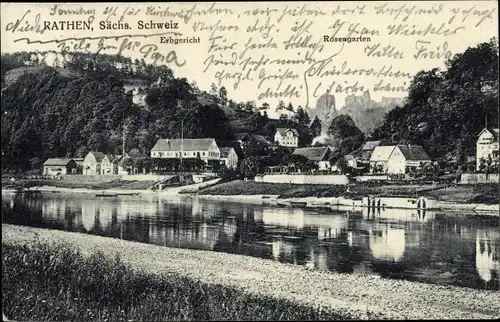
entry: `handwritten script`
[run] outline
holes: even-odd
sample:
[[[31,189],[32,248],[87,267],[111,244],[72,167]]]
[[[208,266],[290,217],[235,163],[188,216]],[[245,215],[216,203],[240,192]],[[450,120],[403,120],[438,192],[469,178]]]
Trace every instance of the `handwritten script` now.
[[[463,50],[463,40],[481,36],[488,37],[487,31],[496,26],[497,6],[471,2],[373,2],[292,3],[266,2],[244,4],[220,3],[168,4],[54,4],[21,10],[14,10],[9,6],[8,14],[2,15],[2,35],[9,47],[27,51],[48,51],[62,55],[72,51],[126,56],[168,66],[181,75],[185,75],[208,88],[211,83],[234,92],[249,92],[258,101],[282,100],[286,101],[299,100],[302,105],[309,106],[316,98],[325,93],[348,95],[368,90],[398,95],[406,92],[413,77],[419,70],[442,64]]]

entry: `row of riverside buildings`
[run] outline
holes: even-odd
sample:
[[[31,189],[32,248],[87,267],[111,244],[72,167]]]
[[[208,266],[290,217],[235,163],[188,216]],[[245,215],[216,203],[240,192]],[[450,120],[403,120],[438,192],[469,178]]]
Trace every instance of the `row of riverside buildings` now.
[[[106,154],[102,152],[94,151],[88,152],[84,158],[51,158],[46,160],[43,165],[43,175],[54,176],[72,174],[95,175],[122,175],[144,173],[145,169],[139,169],[129,165],[127,161],[136,159],[145,158],[145,156],[140,154],[136,148],[122,155]],[[238,164],[238,156],[233,148],[218,147],[215,139],[207,138],[201,139],[159,139],[151,151],[151,159],[169,158],[174,159],[201,159],[207,164],[212,165],[217,164],[224,165],[232,169],[236,168]]]
[[[370,173],[405,174],[422,166],[433,162],[422,146],[416,145],[398,145],[382,146],[380,141],[369,141],[364,144],[359,153],[346,155],[345,158],[348,166],[352,168],[359,168],[359,165],[369,163]],[[499,161],[499,128],[489,128],[485,127],[479,134],[476,143],[476,154],[475,158],[476,166],[476,170],[480,170],[481,163],[490,159],[493,166],[498,165]],[[338,170],[336,165],[329,163],[331,148],[327,147],[308,147],[306,148],[296,148],[294,154],[302,155],[313,161],[317,162],[319,170]],[[297,147],[298,137],[298,132],[294,129],[279,128],[275,135],[275,142],[282,146],[289,147]]]
[[[432,161],[422,146],[414,145],[398,145],[382,146],[380,141],[367,141],[358,153],[345,155],[345,159],[348,166],[355,169],[368,163],[371,173],[400,174],[406,174]],[[115,155],[92,151],[83,158],[50,158],[43,165],[43,175],[51,175],[77,174],[90,175],[135,174],[145,170],[131,167],[127,164],[127,159],[145,158],[134,148],[128,153],[121,155]],[[150,158],[155,159],[201,159],[208,165],[224,165],[230,169],[235,169],[238,164],[238,156],[233,147],[219,147],[215,139],[211,138],[202,138],[198,139],[159,139],[151,150]],[[274,138],[277,145],[293,148],[296,155],[301,155],[316,163],[319,171],[338,171],[337,164],[330,164],[330,154],[333,150],[329,147],[315,147],[297,148],[299,135],[296,129],[278,128]],[[479,171],[482,160],[491,159],[494,165],[498,164],[499,152],[499,128],[492,129],[484,128],[478,136],[476,147],[476,167]]]

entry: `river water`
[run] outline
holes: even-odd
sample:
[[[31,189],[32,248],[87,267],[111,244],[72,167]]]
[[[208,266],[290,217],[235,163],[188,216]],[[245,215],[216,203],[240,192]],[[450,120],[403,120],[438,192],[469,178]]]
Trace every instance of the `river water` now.
[[[494,216],[475,216],[458,213],[451,214],[390,209],[375,211],[368,209],[361,211],[315,210],[203,200],[197,196],[173,197],[145,196],[97,197],[92,194],[45,193],[38,195],[24,195],[2,192],[2,221],[6,223],[64,230],[172,247],[198,249],[239,254],[301,265],[320,270],[367,275],[383,278],[392,278],[447,285],[455,285],[481,289],[500,290],[500,219]]]

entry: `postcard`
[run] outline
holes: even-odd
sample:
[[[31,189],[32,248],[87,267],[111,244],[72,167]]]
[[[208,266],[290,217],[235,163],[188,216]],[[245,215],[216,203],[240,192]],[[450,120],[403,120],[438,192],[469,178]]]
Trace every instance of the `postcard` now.
[[[3,319],[15,321],[102,320],[106,321],[411,319],[500,318],[500,257],[498,49],[498,1],[256,1],[252,2],[217,2],[1,3],[1,47]]]

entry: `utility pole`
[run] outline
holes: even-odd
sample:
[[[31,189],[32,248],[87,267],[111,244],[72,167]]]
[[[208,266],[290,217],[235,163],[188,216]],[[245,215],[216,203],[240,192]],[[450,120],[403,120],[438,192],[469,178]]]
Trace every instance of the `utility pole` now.
[[[180,164],[182,171],[183,169],[182,163],[183,159],[183,123],[184,119],[182,119],[181,122],[181,153]]]

